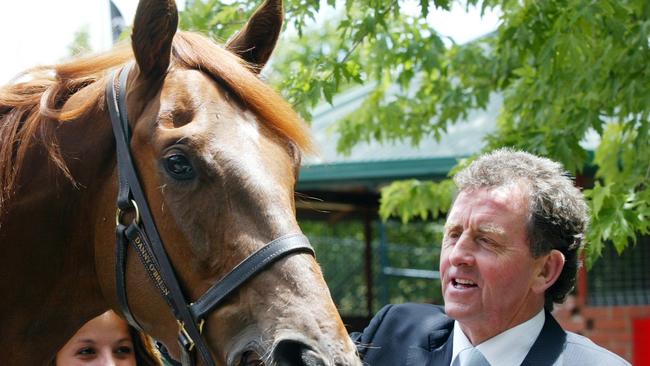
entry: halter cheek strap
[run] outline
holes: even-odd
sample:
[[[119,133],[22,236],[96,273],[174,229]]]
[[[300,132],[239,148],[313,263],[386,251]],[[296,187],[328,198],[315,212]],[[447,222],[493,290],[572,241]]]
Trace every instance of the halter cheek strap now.
[[[275,239],[245,259],[221,280],[216,283],[194,303],[187,302],[164,247],[145,197],[130,151],[130,132],[126,104],[126,82],[133,63],[129,63],[122,71],[116,88],[116,71],[112,74],[106,87],[106,95],[108,108],[116,144],[117,165],[119,185],[117,197],[116,230],[116,288],[119,305],[128,322],[138,329],[142,329],[129,307],[126,286],[126,265],[127,249],[129,245],[135,250],[150,279],[170,307],[179,326],[178,341],[181,349],[183,365],[194,365],[196,351],[207,366],[215,366],[210,351],[201,335],[205,318],[213,310],[230,294],[252,277],[259,273],[280,259],[292,254],[305,253],[314,255],[314,251],[306,237],[301,234],[291,234]],[[132,212],[135,216],[131,223],[123,223],[124,212]]]

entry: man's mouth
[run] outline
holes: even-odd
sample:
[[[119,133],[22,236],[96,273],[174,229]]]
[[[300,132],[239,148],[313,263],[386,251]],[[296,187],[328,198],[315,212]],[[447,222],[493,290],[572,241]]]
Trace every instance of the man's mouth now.
[[[451,282],[453,287],[457,289],[465,289],[470,288],[477,287],[476,283],[470,280],[466,279],[457,278],[453,278]]]

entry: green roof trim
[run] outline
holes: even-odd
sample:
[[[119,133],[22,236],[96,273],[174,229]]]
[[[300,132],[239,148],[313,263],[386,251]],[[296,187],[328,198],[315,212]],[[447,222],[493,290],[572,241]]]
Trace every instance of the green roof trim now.
[[[351,148],[347,155],[337,152],[335,124],[358,109],[376,85],[372,84],[349,90],[334,97],[333,104],[322,104],[314,110],[311,128],[318,151],[317,156],[306,156],[298,180],[298,189],[326,188],[347,189],[357,187],[374,188],[392,181],[412,178],[421,179],[438,179],[445,178],[452,167],[457,164],[458,159],[469,156],[479,151],[484,145],[484,137],[496,130],[496,117],[502,103],[502,97],[496,94],[492,96],[485,110],[473,110],[462,120],[447,126],[439,140],[432,136],[424,136],[415,146],[410,139],[382,141],[363,141]],[[394,87],[389,94],[398,93],[398,88]]]
[[[386,182],[397,179],[420,178],[442,178],[446,177],[451,168],[457,164],[458,158],[442,157],[444,158],[427,158],[374,161],[364,161],[309,165],[303,166],[298,180],[298,188],[306,188],[330,184],[363,183],[368,184]]]

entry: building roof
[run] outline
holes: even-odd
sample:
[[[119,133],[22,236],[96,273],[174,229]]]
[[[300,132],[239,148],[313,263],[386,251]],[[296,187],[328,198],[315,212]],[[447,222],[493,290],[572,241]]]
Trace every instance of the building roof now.
[[[486,109],[471,111],[466,119],[450,126],[439,141],[432,137],[423,138],[418,146],[413,146],[410,141],[402,141],[386,143],[373,142],[367,143],[363,142],[354,147],[349,155],[345,156],[336,151],[338,137],[334,129],[337,122],[360,107],[367,96],[372,92],[374,85],[366,85],[346,92],[334,98],[332,105],[323,103],[313,111],[312,129],[319,154],[314,157],[309,157],[304,161],[298,184],[300,189],[311,189],[332,186],[361,185],[367,187],[375,187],[393,180],[410,178],[433,179],[445,177],[458,160],[478,152],[484,146],[483,137],[496,129],[496,118],[503,99],[499,96],[492,97]]]

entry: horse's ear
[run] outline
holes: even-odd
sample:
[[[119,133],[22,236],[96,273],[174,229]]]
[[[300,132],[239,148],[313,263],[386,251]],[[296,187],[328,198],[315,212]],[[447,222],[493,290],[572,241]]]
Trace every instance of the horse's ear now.
[[[135,57],[142,76],[149,79],[158,77],[166,73],[168,67],[170,62],[172,41],[178,25],[178,13],[174,0],[141,0],[138,5],[134,21],[132,36],[132,45]]]
[[[255,12],[244,27],[226,43],[227,49],[236,54],[246,61],[257,67],[256,71],[260,71],[266,63],[274,49],[282,27],[283,21],[283,9],[282,0],[266,0]]]

